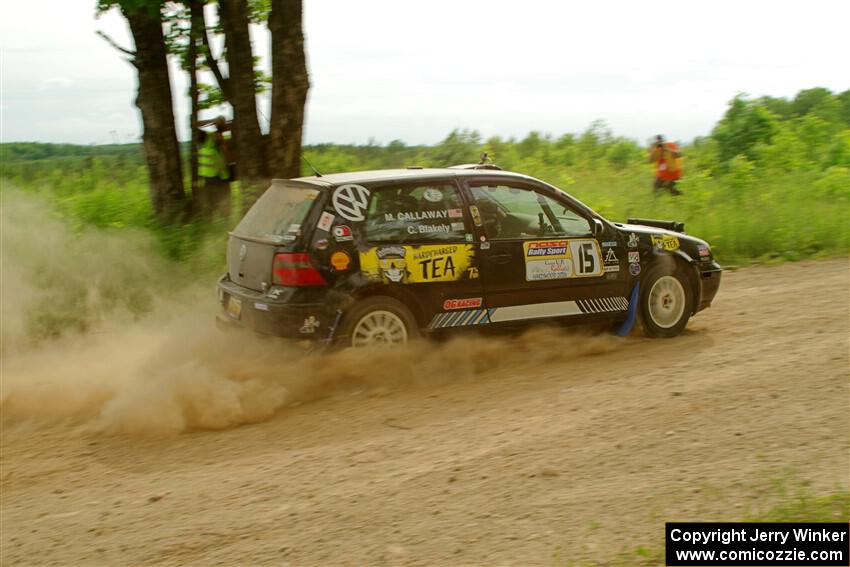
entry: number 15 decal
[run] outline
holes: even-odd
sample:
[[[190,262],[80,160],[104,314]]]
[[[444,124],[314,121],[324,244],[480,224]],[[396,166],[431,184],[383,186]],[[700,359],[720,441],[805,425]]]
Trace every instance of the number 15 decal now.
[[[574,263],[574,271],[577,276],[597,276],[602,275],[603,271],[599,246],[597,240],[584,239],[579,240],[570,240],[571,253]]]

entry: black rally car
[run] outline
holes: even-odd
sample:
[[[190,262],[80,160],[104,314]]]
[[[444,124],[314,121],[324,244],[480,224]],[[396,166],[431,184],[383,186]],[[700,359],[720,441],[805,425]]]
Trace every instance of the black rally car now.
[[[683,226],[673,222],[630,219],[629,224],[612,223],[559,189],[525,175],[475,165],[452,168],[367,171],[275,181],[229,236],[227,273],[219,279],[220,321],[283,337],[319,339],[351,346],[404,342],[421,334],[459,327],[512,324],[556,318],[567,322],[618,321],[637,316],[650,337],[673,337],[682,331],[692,315],[709,306],[718,289],[722,271],[706,242],[683,233]]]

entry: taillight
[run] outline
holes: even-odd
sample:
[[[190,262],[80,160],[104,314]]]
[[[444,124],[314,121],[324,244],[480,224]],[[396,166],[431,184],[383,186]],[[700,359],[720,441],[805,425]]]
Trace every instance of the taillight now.
[[[275,255],[273,265],[273,284],[285,286],[301,286],[326,285],[326,282],[319,271],[313,266],[309,253],[280,253]]]

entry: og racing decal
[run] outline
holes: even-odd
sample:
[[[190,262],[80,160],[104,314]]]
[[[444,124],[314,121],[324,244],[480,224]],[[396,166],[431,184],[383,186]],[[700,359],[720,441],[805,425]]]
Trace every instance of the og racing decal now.
[[[523,243],[526,268],[526,281],[537,281],[600,276],[603,272],[603,264],[598,242],[593,239],[573,239],[571,240],[558,240],[532,241]]]
[[[457,281],[467,279],[474,279],[478,277],[473,244],[441,244],[437,245],[400,246],[396,245],[374,247],[360,253],[360,264],[363,275],[372,280],[379,280],[385,283],[424,283]]]

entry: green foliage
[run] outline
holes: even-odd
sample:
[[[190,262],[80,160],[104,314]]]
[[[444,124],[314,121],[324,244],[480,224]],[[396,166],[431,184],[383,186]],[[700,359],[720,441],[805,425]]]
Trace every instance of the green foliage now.
[[[782,487],[778,496],[780,502],[766,511],[748,516],[741,521],[750,522],[834,522],[845,523],[850,521],[850,492],[843,490],[827,495],[817,496],[805,488],[798,489],[795,495],[787,494]],[[665,566],[665,552],[663,539],[650,546],[640,546],[607,558],[602,562],[577,563],[565,561],[559,548],[553,555],[553,564],[558,566],[581,565],[589,567],[598,565],[617,566]]]
[[[646,149],[629,139],[614,136],[604,122],[596,121],[581,134],[564,134],[557,138],[535,131],[518,140],[492,137],[484,141],[477,131],[455,130],[435,146],[408,146],[398,139],[388,144],[344,145],[324,144],[304,147],[305,157],[323,173],[416,166],[438,167],[478,161],[483,150],[501,167],[532,175],[572,194],[611,220],[624,220],[633,215],[685,221],[688,231],[708,240],[722,263],[808,258],[831,254],[847,254],[850,249],[850,127],[839,112],[828,122],[829,113],[817,109],[840,108],[846,93],[826,99],[820,89],[810,89],[794,99],[795,104],[783,99],[736,97],[712,136],[698,139],[683,148],[685,176],[680,183],[682,197],[652,194],[652,167],[647,161]],[[0,177],[27,191],[47,194],[72,225],[143,229],[156,235],[161,251],[169,258],[183,261],[195,257],[212,238],[220,247],[218,255],[204,260],[222,266],[225,231],[238,221],[238,215],[209,224],[198,220],[173,226],[159,225],[151,214],[144,161],[139,145],[81,146],[28,144],[0,144]],[[762,125],[754,135],[741,124]],[[812,110],[812,114],[796,115],[803,107]],[[305,163],[301,173],[313,175]]]
[[[711,136],[718,142],[720,162],[727,162],[739,155],[744,155],[749,159],[755,159],[755,149],[758,144],[770,144],[777,128],[777,118],[764,106],[750,102],[744,95],[738,95],[730,102],[730,106],[723,118],[713,131]]]

